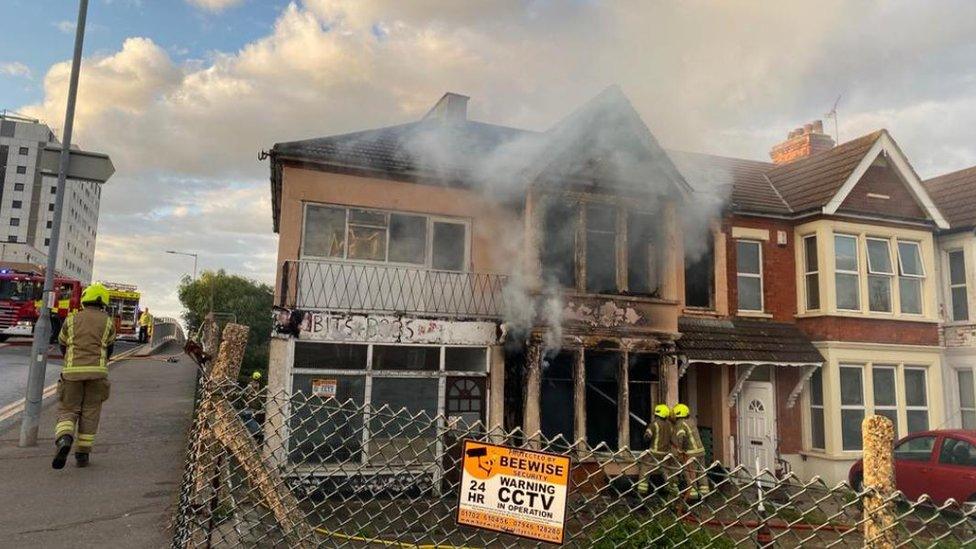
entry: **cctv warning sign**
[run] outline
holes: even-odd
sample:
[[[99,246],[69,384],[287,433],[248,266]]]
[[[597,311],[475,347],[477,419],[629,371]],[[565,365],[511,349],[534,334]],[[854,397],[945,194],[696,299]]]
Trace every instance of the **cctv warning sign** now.
[[[463,444],[460,496],[457,519],[458,524],[492,530],[541,541],[559,544],[563,543],[568,486],[571,464],[570,457],[467,440]]]

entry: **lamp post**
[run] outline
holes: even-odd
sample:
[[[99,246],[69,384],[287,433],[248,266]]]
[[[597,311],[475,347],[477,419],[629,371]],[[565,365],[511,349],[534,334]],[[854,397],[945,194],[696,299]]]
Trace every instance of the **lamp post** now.
[[[192,257],[194,261],[193,274],[193,280],[196,280],[197,276],[197,272],[198,254],[178,251],[172,250],[167,250],[166,253],[171,254],[178,255],[182,255]]]
[[[69,166],[72,135],[76,100],[87,13],[88,0],[80,0],[76,29],[73,57],[69,80],[63,139],[61,146],[58,176],[47,265],[45,271],[42,302],[33,338],[27,392],[25,398],[25,407],[20,430],[19,447],[37,446],[38,428],[43,394],[43,387],[48,357],[50,333],[52,328],[50,316],[54,300],[54,278],[57,262],[66,178]]]

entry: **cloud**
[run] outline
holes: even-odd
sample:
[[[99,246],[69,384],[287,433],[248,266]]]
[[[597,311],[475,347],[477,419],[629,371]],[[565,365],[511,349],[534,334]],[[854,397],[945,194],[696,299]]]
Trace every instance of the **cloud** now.
[[[190,4],[196,7],[213,12],[219,12],[230,7],[240,4],[244,0],[185,0]]]
[[[15,62],[0,62],[0,75],[4,75],[32,79],[32,72],[28,66],[20,62],[13,61]]]
[[[844,139],[887,126],[925,176],[976,163],[976,147],[969,138],[976,121],[976,67],[976,3],[961,1],[920,5],[901,1],[791,3],[638,1],[584,2],[308,0],[286,6],[267,35],[232,51],[213,51],[206,60],[182,64],[150,37],[128,38],[117,51],[86,57],[82,73],[76,127],[77,140],[85,147],[110,153],[119,171],[105,188],[95,275],[132,280],[148,288],[148,299],[176,308],[172,286],[182,262],[157,251],[181,247],[202,252],[201,268],[220,265],[264,281],[273,276],[275,236],[271,234],[266,163],[257,161],[257,153],[275,143],[405,122],[419,118],[445,90],[469,94],[472,119],[543,130],[607,86],[617,82],[665,146],[761,159],[795,125],[822,116],[841,92],[840,131]],[[60,62],[46,71],[43,100],[19,110],[46,120],[58,120],[63,112],[69,65]],[[234,3],[227,0],[192,0],[203,9],[222,9]]]

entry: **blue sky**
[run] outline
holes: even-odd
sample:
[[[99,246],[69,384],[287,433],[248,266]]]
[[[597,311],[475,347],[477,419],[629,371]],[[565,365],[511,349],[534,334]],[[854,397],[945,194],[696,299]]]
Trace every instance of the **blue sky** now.
[[[249,0],[216,13],[201,9],[180,0],[90,0],[85,45],[86,56],[115,52],[128,36],[150,37],[178,62],[205,60],[215,51],[234,51],[251,41],[268,34],[283,7],[287,5],[286,0]],[[0,74],[0,108],[15,109],[19,106],[39,101],[43,95],[43,77],[51,64],[71,58],[74,36],[73,25],[77,17],[78,2],[74,0],[0,0],[0,12],[16,14],[16,24],[4,23],[0,38],[0,63],[21,63],[30,69],[31,79],[18,75]]]

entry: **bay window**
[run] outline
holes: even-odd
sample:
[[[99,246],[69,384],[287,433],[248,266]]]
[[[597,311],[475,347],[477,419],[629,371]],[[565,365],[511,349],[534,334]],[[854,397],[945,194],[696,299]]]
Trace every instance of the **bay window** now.
[[[811,444],[812,448],[822,450],[826,449],[825,442],[825,429],[823,389],[823,371],[821,367],[815,370],[810,379],[810,405],[811,427]]]
[[[963,250],[956,250],[948,252],[950,298],[951,304],[951,319],[954,321],[963,321],[968,320],[968,296],[965,259]]]
[[[806,308],[809,310],[815,310],[820,308],[819,267],[816,235],[808,235],[803,238],[804,248],[804,271],[806,299]]]
[[[921,255],[919,242],[897,240],[899,263],[899,293],[902,313],[922,314],[922,282],[925,276]]]
[[[886,365],[873,365],[872,370],[873,393],[874,399],[874,414],[886,417],[891,420],[894,427],[894,439],[898,440],[900,436],[898,428],[898,411],[896,393],[896,366]]]
[[[928,430],[929,426],[928,415],[926,372],[925,368],[910,368],[906,367],[904,373],[907,421],[907,434]]]
[[[835,258],[835,277],[837,308],[848,310],[860,310],[859,292],[860,278],[857,238],[849,235],[835,234],[834,238]]]
[[[737,280],[738,300],[738,310],[742,311],[757,312],[763,311],[763,283],[761,242],[748,240],[736,240],[736,249]]]
[[[976,387],[974,387],[974,375],[972,369],[961,369],[957,371],[957,378],[960,401],[960,407],[961,425],[963,429],[976,429]]]
[[[888,239],[868,238],[867,243],[868,275],[868,296],[869,310],[875,312],[892,312],[892,299],[891,294],[892,280],[894,273],[892,266]]]
[[[840,377],[841,427],[842,449],[846,451],[862,449],[862,432],[861,425],[865,415],[863,368],[859,365],[840,365]]]

